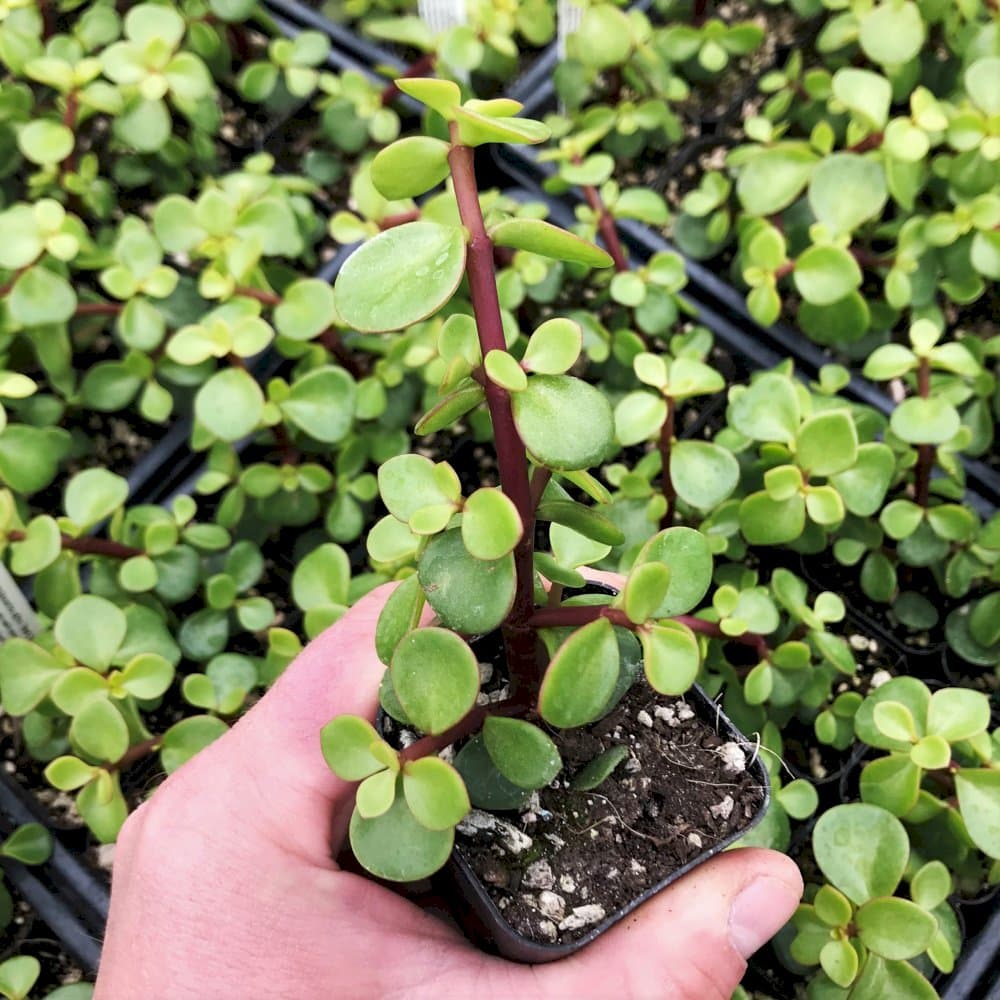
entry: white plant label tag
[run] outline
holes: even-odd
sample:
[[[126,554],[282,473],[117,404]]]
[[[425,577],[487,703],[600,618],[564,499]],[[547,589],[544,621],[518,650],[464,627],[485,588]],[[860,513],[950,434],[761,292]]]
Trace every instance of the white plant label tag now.
[[[567,39],[580,28],[584,9],[573,0],[558,0],[557,9],[557,49],[560,59],[565,59]]]
[[[436,36],[441,34],[451,28],[466,24],[468,20],[467,0],[418,0],[418,14]],[[453,71],[455,76],[463,83],[467,83],[469,78],[467,70]]]
[[[450,28],[467,23],[468,17],[467,13],[466,0],[419,0],[418,7],[419,16],[436,35]]]
[[[33,610],[6,567],[0,562],[0,641],[13,637],[32,638],[42,629]]]

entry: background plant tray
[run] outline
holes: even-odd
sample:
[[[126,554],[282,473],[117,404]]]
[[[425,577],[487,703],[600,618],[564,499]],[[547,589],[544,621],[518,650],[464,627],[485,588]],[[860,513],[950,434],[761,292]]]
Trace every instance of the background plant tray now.
[[[803,333],[783,322],[764,328],[749,315],[742,293],[702,264],[689,258],[656,231],[633,220],[619,220],[616,224],[623,240],[641,262],[658,252],[667,251],[683,257],[689,282],[682,297],[697,306],[705,324],[720,336],[737,336],[742,343],[758,345],[754,351],[757,356],[770,355],[774,360],[761,363],[767,368],[790,356],[800,376],[817,377],[820,368],[835,361]],[[535,151],[528,147],[498,146],[495,150],[499,165],[516,183],[552,204],[560,202],[569,207],[584,203],[582,195],[570,194],[556,200],[542,191],[541,184],[556,171],[551,165],[539,162]],[[968,489],[967,502],[986,517],[1000,506],[1000,473],[982,460],[963,457]],[[889,416],[895,405],[888,395],[862,375],[852,371],[850,382],[842,391],[843,395]],[[540,114],[544,109],[538,108],[532,113]]]

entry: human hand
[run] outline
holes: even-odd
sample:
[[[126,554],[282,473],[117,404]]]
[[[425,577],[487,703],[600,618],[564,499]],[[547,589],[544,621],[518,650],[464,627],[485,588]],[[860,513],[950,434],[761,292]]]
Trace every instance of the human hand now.
[[[302,652],[265,696],[233,729],[173,774],[125,824],[116,847],[111,910],[94,1000],[297,1000],[363,998],[518,1000],[622,997],[679,1000],[727,1000],[743,974],[745,959],[782,927],[799,901],[803,883],[794,862],[775,852],[751,848],[724,853],[674,883],[575,956],[544,966],[523,966],[481,953],[449,925],[367,878],[340,870],[333,860],[343,843],[353,805],[353,786],[331,774],[320,752],[319,729],[335,715],[349,713],[374,718],[383,666],[375,654],[373,637],[378,615],[392,587],[385,586],[367,596]]]

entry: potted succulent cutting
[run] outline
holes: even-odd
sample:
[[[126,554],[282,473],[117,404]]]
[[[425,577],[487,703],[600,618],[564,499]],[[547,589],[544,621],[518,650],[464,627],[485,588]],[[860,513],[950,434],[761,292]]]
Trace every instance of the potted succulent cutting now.
[[[504,918],[483,887],[476,894],[481,909],[494,917],[493,943],[511,957],[535,961],[557,957],[603,930],[676,872],[706,858],[747,829],[767,802],[765,772],[749,766],[741,742],[721,716],[699,721],[685,700],[702,662],[698,632],[716,633],[719,626],[689,616],[711,583],[713,560],[706,537],[686,527],[667,528],[648,539],[618,594],[587,593],[579,567],[625,538],[612,523],[569,491],[604,502],[607,493],[587,470],[615,450],[613,408],[597,388],[568,373],[580,356],[582,333],[573,322],[553,317],[534,330],[520,359],[510,352],[499,305],[493,260],[494,248],[525,249],[566,261],[610,265],[605,252],[539,219],[502,219],[486,228],[474,171],[474,148],[489,142],[538,142],[548,135],[543,124],[515,116],[521,105],[511,101],[463,101],[455,83],[431,79],[403,79],[397,85],[447,121],[450,141],[415,136],[389,146],[372,163],[372,180],[387,198],[416,197],[450,176],[458,217],[447,224],[422,220],[391,229],[365,244],[345,263],[334,288],[338,313],[354,329],[373,332],[405,328],[445,306],[464,276],[469,284],[473,315],[455,311],[440,333],[451,362],[444,378],[444,397],[416,423],[418,433],[442,430],[485,400],[492,421],[501,486],[483,486],[465,497],[453,466],[418,454],[400,455],[379,467],[379,488],[388,513],[370,532],[367,548],[377,564],[413,558],[416,567],[391,596],[377,624],[376,648],[387,669],[380,696],[385,718],[381,731],[359,716],[338,716],[322,730],[323,753],[335,774],[359,783],[349,840],[357,860],[374,875],[396,881],[418,880],[442,868],[460,838],[460,874],[507,887],[515,876],[528,891],[504,898]],[[708,812],[720,821],[710,834],[695,832],[681,795],[671,798],[655,768],[669,726],[682,726],[703,751],[686,765],[729,777],[730,789],[713,788]],[[615,906],[579,879],[569,829],[595,816],[581,839],[616,857],[642,890]],[[664,805],[659,825],[640,815],[637,830],[621,817],[604,782],[622,765],[619,784],[634,801],[639,787]],[[573,811],[546,836],[529,837],[495,811],[551,815],[554,809]],[[535,550],[536,531],[548,524],[551,551]],[[622,843],[625,832],[658,848],[650,853]],[[605,822],[616,834],[588,836]],[[573,740],[572,731],[589,726],[588,738]],[[389,287],[372,276],[393,274]]]

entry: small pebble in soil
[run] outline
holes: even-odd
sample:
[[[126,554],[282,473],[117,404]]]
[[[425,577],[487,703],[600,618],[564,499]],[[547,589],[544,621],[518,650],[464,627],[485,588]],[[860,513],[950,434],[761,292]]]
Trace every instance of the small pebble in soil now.
[[[647,711],[643,709],[637,713],[636,718],[639,723],[648,728],[653,728],[653,719]]]
[[[878,688],[892,679],[892,675],[887,671],[883,669],[879,669],[872,674],[870,681],[870,687],[874,689]]]
[[[546,939],[551,941],[555,941],[558,933],[557,925],[551,920],[545,919],[538,922],[538,929],[541,936]]]
[[[539,893],[537,905],[540,912],[547,917],[551,918],[556,921],[561,921],[565,913],[565,899],[561,896],[549,890],[546,890]]]
[[[559,878],[559,886],[562,891],[568,894],[576,891],[576,881],[570,876],[564,875]]]
[[[690,845],[698,849],[703,848],[703,842],[700,836],[696,832],[692,832],[687,835],[687,840]]]
[[[746,758],[743,750],[737,743],[730,741],[719,747],[718,751],[724,762],[724,770],[728,772],[741,773],[746,770]]]
[[[709,807],[709,812],[715,817],[723,820],[728,819],[734,809],[735,803],[732,796],[727,795],[722,801],[715,805]]]
[[[605,917],[604,907],[599,904],[589,904],[584,906],[574,907],[572,913],[560,922],[559,931],[576,930],[598,922]]]
[[[674,708],[671,706],[656,706],[654,713],[655,717],[663,721],[669,726],[673,727],[679,724]]]
[[[531,863],[525,871],[522,883],[523,887],[534,889],[551,889],[556,881],[551,866],[548,861],[544,859]]]

